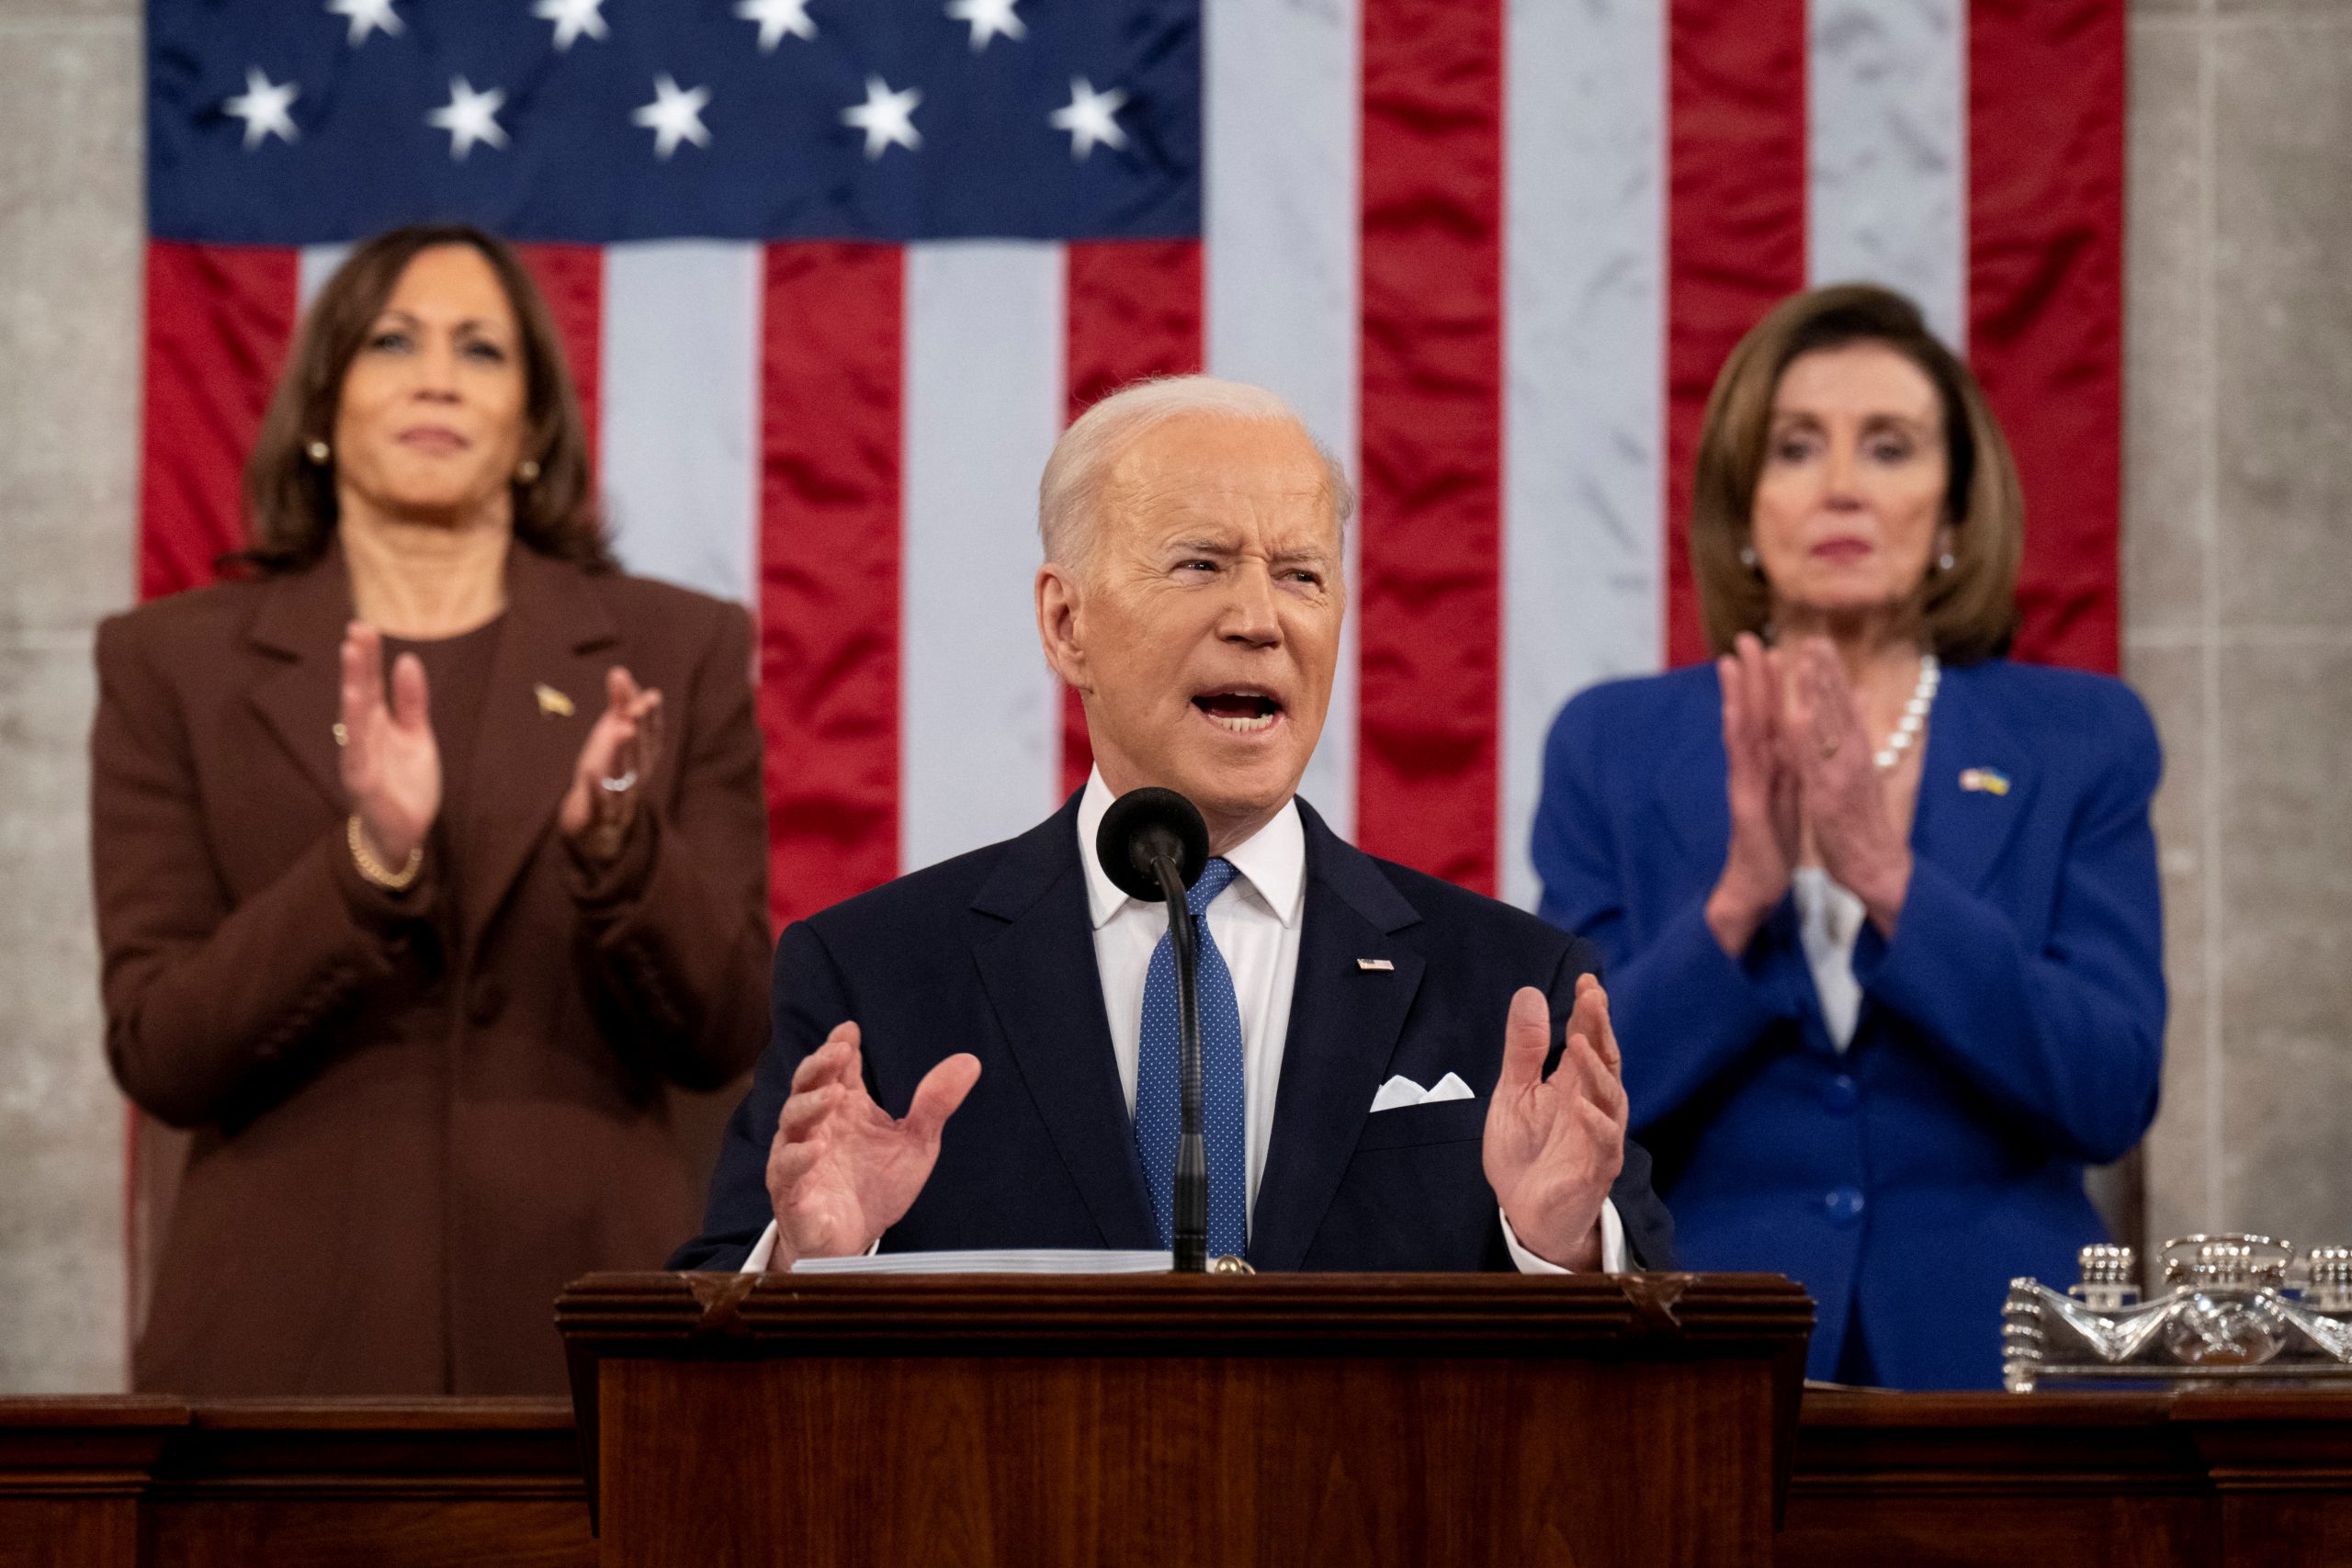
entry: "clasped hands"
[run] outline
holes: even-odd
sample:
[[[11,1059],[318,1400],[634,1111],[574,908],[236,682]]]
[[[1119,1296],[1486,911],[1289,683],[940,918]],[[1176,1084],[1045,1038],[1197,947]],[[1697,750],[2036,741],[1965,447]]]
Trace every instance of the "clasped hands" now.
[[[1731,836],[1724,868],[1706,904],[1705,919],[1720,947],[1736,959],[1786,894],[1809,844],[1829,877],[1856,895],[1883,936],[1892,938],[1911,875],[1912,855],[1894,817],[1854,696],[1830,641],[1808,637],[1789,649],[1768,649],[1751,633],[1738,636],[1732,654],[1718,660]]]
[[[1562,1059],[1546,1077],[1551,1016],[1544,992],[1527,987],[1514,994],[1508,1017],[1501,1072],[1486,1117],[1483,1153],[1484,1171],[1523,1248],[1563,1267],[1589,1270],[1601,1263],[1600,1212],[1623,1162],[1628,1113],[1618,1050],[1600,983],[1589,974],[1579,979]],[[943,1129],[981,1076],[980,1062],[972,1054],[951,1055],[919,1082],[905,1118],[892,1118],[876,1104],[864,1084],[860,1027],[844,1021],[797,1067],[771,1145],[765,1179],[778,1228],[773,1268],[785,1269],[802,1258],[859,1255],[910,1209],[936,1163]]]
[[[387,865],[401,866],[424,841],[442,807],[443,780],[439,752],[429,721],[429,696],[424,665],[413,652],[399,656],[386,682],[381,633],[364,622],[349,624],[340,652],[343,782],[371,853]],[[639,688],[627,669],[616,665],[607,671],[607,703],[581,748],[571,783],[557,810],[558,826],[586,858],[604,862],[617,855],[637,811],[641,785],[661,761],[662,735],[660,691]],[[630,779],[630,787],[616,791],[603,786],[607,779]]]

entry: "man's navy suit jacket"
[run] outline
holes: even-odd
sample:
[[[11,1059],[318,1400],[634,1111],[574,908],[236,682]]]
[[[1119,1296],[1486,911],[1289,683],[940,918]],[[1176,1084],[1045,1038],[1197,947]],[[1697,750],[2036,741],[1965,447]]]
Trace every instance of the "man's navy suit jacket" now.
[[[948,1055],[970,1051],[983,1065],[978,1083],[945,1126],[938,1163],[914,1205],[882,1238],[884,1251],[1024,1247],[1149,1249],[1160,1245],[1111,1043],[1095,957],[1072,799],[1031,832],[899,879],[789,927],[775,959],[773,1039],[727,1132],[702,1235],[677,1252],[674,1269],[738,1269],[772,1218],[763,1171],[794,1070],[844,1020],[861,1024],[866,1087],[884,1110],[902,1116],[921,1077]],[[1480,1156],[1485,1116],[1499,1071],[1509,999],[1525,984],[1549,993],[1557,1054],[1578,976],[1596,966],[1596,949],[1532,916],[1347,846],[1302,802],[1307,872],[1298,968],[1270,1145],[1250,1229],[1248,1256],[1260,1269],[1459,1270],[1511,1267]],[[1612,1195],[1636,1267],[1672,1268],[1672,1223],[1650,1186],[1648,1156],[1631,1143]],[[1394,1074],[1430,1085],[1455,1072],[1476,1098],[1370,1112],[1377,1089]]]

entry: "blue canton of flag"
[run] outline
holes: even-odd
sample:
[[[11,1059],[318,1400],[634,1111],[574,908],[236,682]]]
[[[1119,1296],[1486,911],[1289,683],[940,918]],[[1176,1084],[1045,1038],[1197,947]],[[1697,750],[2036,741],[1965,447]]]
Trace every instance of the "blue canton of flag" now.
[[[598,243],[670,238],[868,240],[1190,238],[1201,233],[1201,29],[1199,0],[150,0],[150,226],[158,239],[296,246],[349,241],[407,220],[468,219],[522,240]]]

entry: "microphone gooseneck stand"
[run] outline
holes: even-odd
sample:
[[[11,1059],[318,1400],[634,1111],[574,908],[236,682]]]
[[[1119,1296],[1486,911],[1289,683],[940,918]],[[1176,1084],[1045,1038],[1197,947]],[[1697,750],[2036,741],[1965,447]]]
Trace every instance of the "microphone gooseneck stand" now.
[[[1170,930],[1177,972],[1180,1051],[1180,1141],[1173,1179],[1172,1221],[1173,1268],[1177,1271],[1205,1272],[1207,1264],[1208,1190],[1204,1125],[1204,1070],[1197,994],[1197,934],[1181,871],[1172,856],[1158,855],[1153,863],[1169,908]]]
[[[1178,990],[1180,1140],[1171,1184],[1170,1234],[1175,1270],[1206,1272],[1209,1197],[1204,1124],[1204,1065],[1198,1010],[1198,931],[1185,892],[1204,874],[1209,856],[1208,829],[1198,808],[1178,792],[1148,785],[1127,792],[1113,803],[1099,824],[1095,845],[1099,863],[1113,884],[1138,901],[1167,903]]]

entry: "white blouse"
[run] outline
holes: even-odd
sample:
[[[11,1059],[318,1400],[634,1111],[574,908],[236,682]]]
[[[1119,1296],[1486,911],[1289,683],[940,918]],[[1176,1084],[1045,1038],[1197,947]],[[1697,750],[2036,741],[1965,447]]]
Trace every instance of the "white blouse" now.
[[[1793,872],[1792,890],[1800,915],[1802,942],[1830,1039],[1841,1055],[1851,1045],[1862,994],[1853,971],[1853,954],[1866,911],[1860,897],[1830,878],[1821,867],[1804,866]]]

